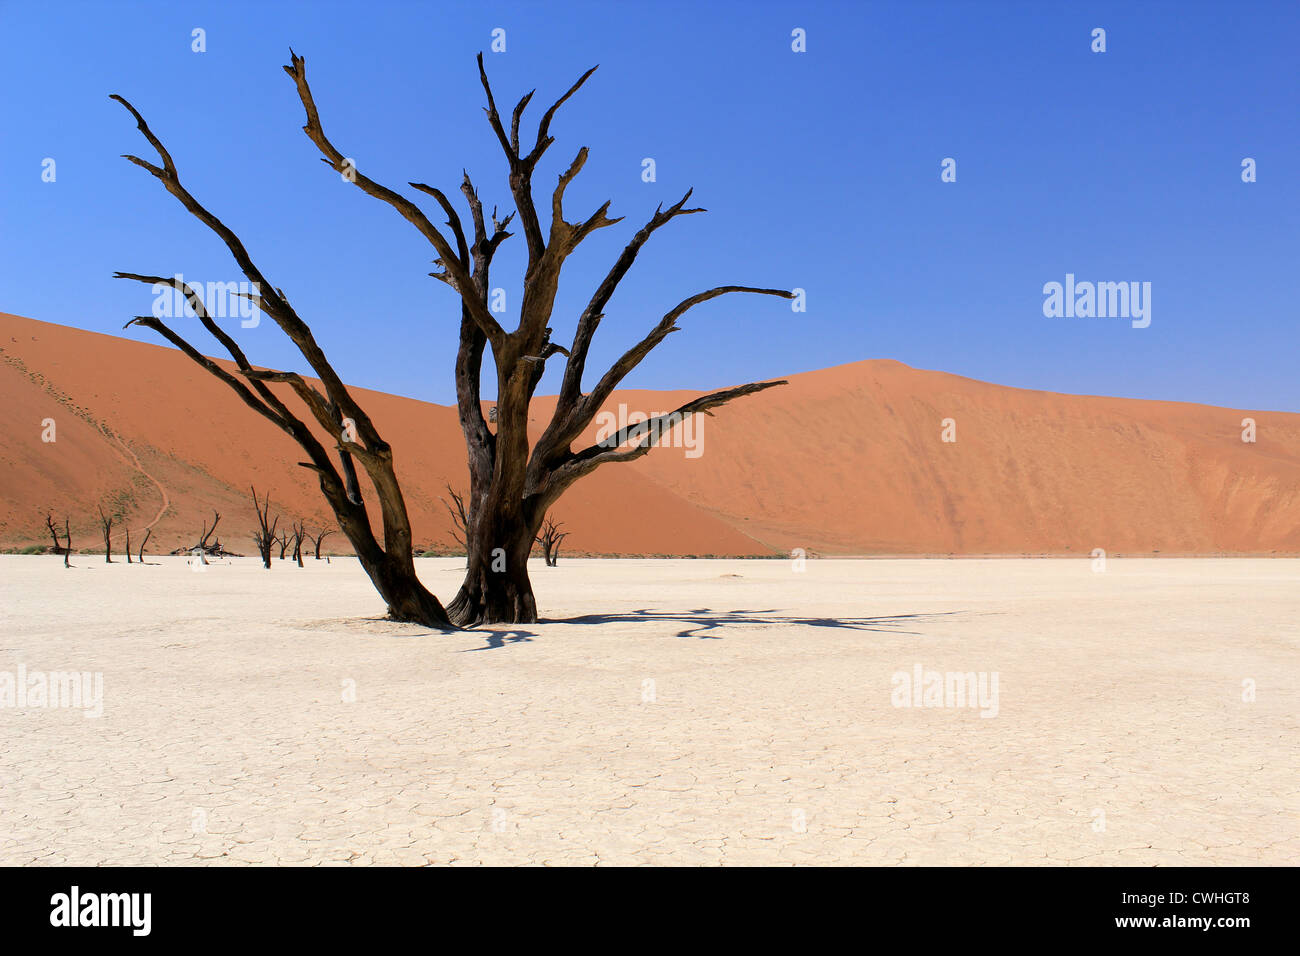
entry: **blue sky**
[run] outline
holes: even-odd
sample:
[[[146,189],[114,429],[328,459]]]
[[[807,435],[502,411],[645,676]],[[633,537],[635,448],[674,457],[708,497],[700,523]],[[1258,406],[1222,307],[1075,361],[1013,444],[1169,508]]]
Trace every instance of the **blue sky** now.
[[[552,125],[556,140],[535,178],[543,197],[581,145],[592,155],[565,202],[574,219],[609,199],[624,224],[595,233],[569,261],[552,323],[562,344],[596,282],[656,204],[674,202],[689,185],[709,214],[678,219],[656,235],[610,305],[588,368],[610,361],[683,297],[715,285],[736,283],[807,289],[806,314],[777,299],[731,296],[700,306],[626,383],[641,388],[717,387],[877,357],[1020,387],[1298,411],[1300,231],[1300,3],[572,3],[394,3],[73,3],[0,1],[0,178],[0,311],[156,342],[146,330],[119,331],[129,316],[150,312],[149,288],[110,279],[115,269],[226,282],[241,278],[223,246],[151,178],[118,155],[152,155],[111,92],[131,99],[174,155],[187,188],[240,234],[265,273],[290,296],[348,382],[450,404],[458,308],[449,289],[429,277],[431,247],[389,207],[340,182],[301,131],[302,109],[282,68],[290,45],[304,56],[327,133],[369,175],[395,188],[423,180],[454,194],[465,166],[487,205],[509,203],[503,159],[484,117],[473,57],[503,27],[507,52],[486,54],[499,104],[538,88],[524,128],[589,65],[601,68]],[[1045,318],[1042,286],[1069,273],[1081,280],[1151,282],[1151,326],[1136,330],[1124,319]],[[259,365],[303,367],[283,335],[265,319],[257,329],[231,329]],[[518,233],[501,250],[493,277],[516,308],[525,246]],[[1257,160],[1258,182],[1241,182],[1242,158]],[[957,182],[940,182],[940,161],[957,160]],[[1107,30],[1107,52],[1090,51],[1093,27]],[[807,53],[791,51],[793,28],[807,30]],[[643,158],[656,160],[657,182],[641,181]],[[191,51],[193,28],[206,30],[206,53]],[[56,181],[41,181],[43,159],[56,160]],[[553,392],[561,369],[555,361],[542,390]]]

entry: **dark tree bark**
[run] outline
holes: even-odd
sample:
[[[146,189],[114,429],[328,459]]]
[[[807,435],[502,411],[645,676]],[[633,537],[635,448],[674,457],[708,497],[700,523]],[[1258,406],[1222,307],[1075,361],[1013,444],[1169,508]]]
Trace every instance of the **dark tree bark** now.
[[[63,554],[64,550],[59,538],[58,532],[52,521],[52,513],[47,511],[47,528],[52,536],[53,544],[53,554]]]
[[[52,513],[47,512],[47,527],[52,536],[54,547],[54,554],[63,554],[65,567],[70,567],[71,541],[68,521],[65,516],[65,534],[67,542],[66,547],[60,544],[58,532],[52,520]]]
[[[105,515],[101,507],[99,507],[105,550],[105,557],[106,563],[112,563],[111,554],[111,529],[114,518],[110,515]]]
[[[307,536],[312,540],[314,547],[314,556],[315,560],[321,560],[321,547],[323,539],[328,535],[334,533],[332,530],[322,529],[314,536]]]
[[[623,354],[588,393],[583,391],[585,364],[593,336],[616,289],[653,232],[677,217],[704,211],[685,207],[692,191],[666,210],[660,207],[624,248],[578,318],[570,348],[552,343],[550,321],[562,267],[568,257],[590,233],[621,221],[607,217],[608,201],[582,221],[568,222],[563,211],[564,192],[586,163],[587,148],[580,149],[551,192],[549,228],[544,227],[533,196],[532,175],[553,140],[548,131],[556,112],[595,72],[589,69],[542,115],[532,147],[520,144],[520,123],[533,94],[524,95],[513,110],[508,133],[498,112],[480,53],[478,64],[489,124],[504,154],[515,211],[499,219],[494,208],[489,229],[480,200],[467,172],[460,186],[473,222],[469,233],[448,197],[435,187],[413,182],[409,186],[432,197],[446,216],[449,240],[412,201],[363,174],[326,135],[305,73],[305,60],[292,52],[285,71],[294,82],[307,119],[303,129],[329,167],[369,195],[387,203],[416,228],[437,252],[435,277],[457,293],[461,314],[456,371],[458,413],[467,448],[470,479],[466,519],[467,571],[464,583],[447,610],[457,624],[536,621],[537,613],[526,562],[546,512],[574,482],[605,463],[635,460],[650,451],[666,431],[687,417],[785,382],[753,383],[699,397],[672,412],[621,430],[608,441],[576,451],[572,448],[625,377],[677,327],[676,322],[694,306],[731,292],[794,298],[790,291],[737,285],[715,287],[680,301],[640,342]],[[266,282],[235,235],[180,186],[171,158],[131,104],[117,96],[161,158],[162,168],[135,157],[126,158],[152,173],[186,208],[222,238],[258,291],[251,297],[297,345],[326,390],[323,396],[296,373],[255,371],[232,340],[210,320],[192,289],[179,285],[204,326],[222,343],[238,366],[238,378],[206,358],[158,320],[142,316],[133,322],[154,329],[235,390],[246,403],[291,434],[309,454],[307,466],[320,474],[322,490],[363,566],[397,618],[445,626],[448,615],[415,577],[408,517],[392,465],[392,451],[348,392],[281,290]],[[491,261],[516,216],[526,241],[527,261],[518,326],[505,330],[489,309]],[[528,436],[528,410],[549,358],[565,355],[562,384],[551,420],[535,445]],[[290,384],[325,432],[337,440],[342,476],[312,434],[267,387],[272,382]],[[383,516],[384,546],[372,536],[359,491],[348,476],[354,458],[367,471]],[[485,421],[480,384],[483,360],[490,348],[497,384],[495,431]],[[348,439],[340,423],[350,419],[356,427],[356,441]],[[120,273],[124,277],[154,284],[170,280]]]
[[[209,538],[214,532],[221,518],[220,514],[214,510],[214,520],[210,529],[205,522],[200,537],[197,544],[196,548],[204,564],[207,564],[207,555],[210,553],[216,553],[220,551],[219,542],[214,548],[210,548],[207,543]]]
[[[271,566],[271,549],[276,540],[275,533],[275,528],[278,523],[278,515],[272,522],[269,512],[270,500],[268,491],[264,502],[259,502],[254,485],[252,493],[259,524],[259,530],[254,533],[254,540],[264,567],[269,570]]]
[[[293,526],[293,533],[292,538],[293,552],[292,557],[299,567],[303,567],[302,550],[302,544],[303,540],[306,535],[304,526],[296,522]]]
[[[294,439],[309,459],[300,464],[318,475],[320,490],[393,618],[448,630],[454,628],[440,602],[420,582],[413,562],[409,516],[394,468],[393,451],[331,365],[307,325],[295,311],[284,292],[266,279],[234,232],[195,199],[181,183],[173,158],[133,105],[118,95],[113,96],[135,119],[138,129],[158,155],[161,166],[131,155],[124,158],[149,172],[190,212],[221,239],[253,287],[252,300],[293,342],[316,376],[324,394],[299,374],[253,368],[237,342],[210,317],[198,292],[181,279],[117,272],[116,277],[175,288],[184,295],[202,326],[224,347],[236,367],[234,373],[214,362],[155,316],[138,316],[126,324],[150,328],[182,351],[186,356],[231,388],[242,401]],[[287,385],[308,410],[318,430],[334,444],[338,466],[309,423],[292,412],[272,384]],[[355,462],[360,462],[372,486],[382,528],[383,543],[375,538],[370,512],[357,479]]]
[[[147,528],[144,539],[140,543],[138,555],[139,563],[144,564],[144,555],[145,547],[149,538],[151,535],[151,529]]]
[[[130,539],[129,534],[129,526],[125,530],[125,541],[124,550],[128,565],[132,563]]]

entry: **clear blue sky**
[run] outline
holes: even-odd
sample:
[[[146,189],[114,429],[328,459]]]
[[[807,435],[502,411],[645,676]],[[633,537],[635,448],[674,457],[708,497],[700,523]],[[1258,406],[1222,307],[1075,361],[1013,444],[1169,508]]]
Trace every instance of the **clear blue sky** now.
[[[502,157],[484,118],[473,57],[504,27],[507,52],[486,55],[499,103],[537,87],[532,120],[590,64],[601,68],[552,125],[557,140],[535,178],[544,192],[582,144],[592,156],[566,201],[574,219],[609,199],[626,222],[594,234],[569,262],[552,326],[564,344],[591,289],[637,226],[692,185],[708,214],[678,220],[657,234],[611,305],[588,367],[617,355],[684,296],[731,282],[807,289],[808,312],[799,316],[776,298],[728,297],[699,307],[627,383],[638,388],[716,387],[877,357],[1022,387],[1300,411],[1300,307],[1300,3],[795,3],[359,2],[76,3],[0,1],[0,311],[156,342],[145,329],[119,333],[124,321],[151,308],[148,287],[110,279],[115,269],[226,282],[240,278],[224,247],[153,180],[118,154],[153,155],[110,92],[132,99],[173,153],[188,188],[241,235],[266,274],[290,296],[349,382],[450,404],[458,308],[449,289],[427,276],[433,251],[391,208],[340,182],[301,131],[302,110],[282,67],[290,44],[304,57],[328,134],[369,175],[396,188],[413,179],[454,191],[467,166],[487,204],[509,202]],[[1042,286],[1071,272],[1082,280],[1152,282],[1152,326],[1134,330],[1125,319],[1044,318]],[[301,367],[280,332],[266,319],[258,329],[232,329],[258,364]],[[524,243],[518,234],[503,247],[494,276],[516,308]],[[1090,52],[1092,28],[1107,29],[1107,53]],[[939,181],[944,157],[957,159],[957,183]],[[1241,182],[1242,158],[1257,159],[1258,182]],[[807,30],[807,53],[790,51],[792,28]],[[657,183],[641,182],[642,158],[656,159]],[[205,29],[207,52],[191,52],[192,28]],[[56,182],[40,179],[45,157],[56,159]],[[557,387],[556,361],[543,388]]]

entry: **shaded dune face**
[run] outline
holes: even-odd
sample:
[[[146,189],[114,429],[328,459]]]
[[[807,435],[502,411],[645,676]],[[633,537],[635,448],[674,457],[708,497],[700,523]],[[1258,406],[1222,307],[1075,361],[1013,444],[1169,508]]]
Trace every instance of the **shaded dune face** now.
[[[865,361],[790,377],[790,385],[738,400],[697,425],[667,432],[664,447],[632,464],[606,466],[576,484],[553,510],[570,533],[565,551],[641,555],[767,555],[802,548],[825,554],[1088,554],[1096,547],[1115,553],[1300,553],[1300,415],[1175,403],[1064,395],[1002,387],[887,361]],[[46,543],[45,511],[71,517],[75,547],[91,547],[98,539],[97,502],[124,508],[133,539],[150,526],[154,552],[191,543],[214,510],[223,513],[220,537],[231,550],[252,554],[250,484],[271,492],[273,509],[288,520],[329,527],[333,522],[297,447],[176,350],[0,314],[0,399],[6,404],[0,546]],[[419,549],[451,544],[451,524],[440,500],[448,483],[461,490],[469,482],[455,408],[357,389],[357,396],[393,447]],[[700,392],[617,392],[583,441],[596,441],[601,423],[671,410]],[[548,420],[554,399],[540,397],[531,412],[535,437]],[[1246,417],[1255,421],[1256,442],[1241,440]],[[44,441],[46,418],[55,420],[55,442]]]

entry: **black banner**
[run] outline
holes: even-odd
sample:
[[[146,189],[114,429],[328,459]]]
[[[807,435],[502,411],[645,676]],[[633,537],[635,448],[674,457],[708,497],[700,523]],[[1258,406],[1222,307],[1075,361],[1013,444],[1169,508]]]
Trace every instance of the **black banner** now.
[[[1222,946],[1282,931],[1289,922],[1283,911],[1295,873],[1284,869],[781,869],[624,870],[611,875],[573,868],[557,873],[444,869],[405,870],[376,868],[286,869],[220,867],[176,869],[36,868],[5,870],[2,916],[6,940],[91,943],[112,939],[127,945],[183,941],[337,943],[351,938],[373,942],[436,933],[485,919],[495,942],[503,931],[553,925],[557,918],[579,922],[588,930],[610,919],[623,925],[620,934],[666,935],[685,943],[683,919],[700,926],[701,939],[787,930],[826,934],[841,926],[858,940],[887,927],[921,941],[1031,940],[1044,937],[1184,943],[1197,937]]]

